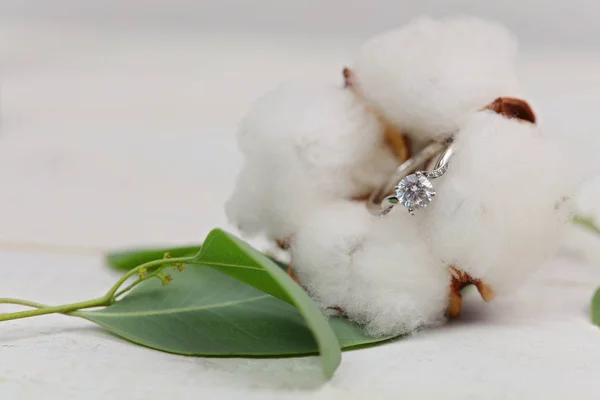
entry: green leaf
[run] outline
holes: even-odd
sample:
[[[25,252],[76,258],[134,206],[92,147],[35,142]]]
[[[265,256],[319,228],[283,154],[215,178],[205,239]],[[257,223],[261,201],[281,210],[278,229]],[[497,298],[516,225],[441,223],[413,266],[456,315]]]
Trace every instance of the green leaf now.
[[[108,265],[116,269],[129,270],[147,262],[163,258],[163,257],[166,252],[170,253],[172,257],[179,257],[192,256],[198,253],[201,247],[200,245],[191,245],[189,246],[169,248],[149,249],[136,249],[112,252],[106,255],[106,261]]]
[[[352,350],[367,347],[396,339],[400,336],[374,337],[366,334],[361,327],[356,324],[351,322],[345,318],[339,317],[330,317],[328,321],[336,335],[342,349],[343,350]]]
[[[594,233],[599,234],[600,234],[600,229],[595,223],[594,219],[590,217],[576,216],[572,219],[573,223],[574,223]]]
[[[123,299],[104,309],[97,311],[78,312],[73,315],[85,318],[130,341],[159,350],[178,354],[202,356],[302,356],[322,353],[326,376],[330,378],[339,362],[339,347],[335,338],[329,337],[329,330],[319,326],[316,333],[296,308],[289,304],[260,291],[214,269],[200,265],[188,265],[181,273],[173,272],[174,281],[165,287],[156,279],[146,280]],[[331,318],[329,321],[341,345],[347,349],[361,347],[391,339],[369,337],[357,326],[342,318]],[[322,319],[321,313],[309,316],[308,320]]]
[[[167,248],[156,248],[132,249],[109,252],[105,257],[106,264],[114,269],[125,270],[130,270],[144,263],[158,259],[162,259],[165,253],[170,253],[172,257],[183,257],[192,256],[198,254],[202,245],[191,245],[189,246]],[[287,270],[288,265],[272,257],[268,257],[273,261],[282,269]]]
[[[274,262],[269,258],[238,238],[219,229],[215,229],[209,233],[200,252],[194,257],[193,261],[214,268],[275,297],[297,306],[294,300],[295,297],[311,304],[313,303],[302,288],[295,282]]]
[[[201,250],[193,261],[209,266],[255,288],[293,305],[304,319],[318,346],[324,371],[327,378],[331,377],[341,362],[341,354],[340,345],[328,322],[319,309],[303,289],[292,279],[273,261],[238,238],[219,229],[212,230],[205,240]]]
[[[591,307],[591,313],[592,321],[595,325],[600,326],[600,288],[598,288],[593,297]]]
[[[75,313],[133,342],[160,350],[179,354],[205,356],[302,356],[321,353],[326,376],[330,377],[340,362],[339,348],[346,350],[365,347],[392,339],[393,337],[375,338],[365,334],[359,326],[343,318],[333,317],[327,321],[302,289],[284,272],[287,266],[264,255],[234,236],[220,230],[214,230],[208,236],[203,247],[195,246],[167,249],[137,250],[108,254],[107,261],[115,268],[131,269],[142,263],[162,258],[166,251],[175,257],[186,256],[193,257],[189,266],[181,274],[175,273],[173,283],[165,288],[156,280],[144,282],[122,300],[100,311]]]

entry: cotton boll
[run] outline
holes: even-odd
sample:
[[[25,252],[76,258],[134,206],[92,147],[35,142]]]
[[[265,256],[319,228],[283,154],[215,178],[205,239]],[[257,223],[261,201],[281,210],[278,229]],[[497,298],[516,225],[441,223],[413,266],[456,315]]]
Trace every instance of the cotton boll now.
[[[294,81],[283,84],[265,95],[255,103],[243,121],[238,136],[241,151],[250,159],[279,159],[283,162],[298,161],[321,189],[342,197],[350,197],[364,194],[380,184],[397,165],[397,161],[384,142],[384,127],[378,117],[367,109],[363,101],[351,91],[332,85],[322,85],[301,81]]]
[[[438,267],[424,239],[420,233],[419,222],[407,213],[395,212],[375,222],[363,246],[355,254],[352,266],[353,298],[346,305],[345,310],[351,318],[365,325],[369,333],[378,336],[392,335],[408,333],[421,328],[435,326],[445,321],[445,314],[448,303],[450,278],[447,269]]]
[[[340,307],[345,308],[347,300],[353,296],[351,268],[355,252],[363,245],[375,217],[369,214],[362,203],[346,201],[337,201],[315,209],[296,234],[291,249],[293,270],[301,283],[305,287],[315,300],[325,308],[330,307]]]
[[[418,231],[417,223],[406,214],[390,214],[386,219],[375,219],[366,212],[363,205],[347,203],[343,204],[336,203],[321,209],[304,224],[296,236],[292,248],[293,269],[301,282],[322,307],[340,307],[350,319],[364,325],[369,333],[376,336],[404,334],[426,326],[432,326],[443,322],[449,294],[449,275],[445,268],[438,268]]]
[[[363,102],[351,91],[333,86],[321,86],[307,82],[289,82],[267,94],[257,101],[243,121],[238,136],[240,148],[244,156],[244,167],[238,178],[234,192],[226,207],[228,218],[246,234],[264,233],[273,239],[286,239],[292,235],[311,209],[330,200],[363,196],[375,188],[393,171],[397,164],[395,158],[384,142],[384,129],[378,117],[368,111]]]
[[[313,209],[333,199],[332,194],[321,191],[316,187],[304,169],[300,168],[297,163],[265,158],[264,160],[247,159],[237,179],[234,191],[232,195],[225,205],[225,210],[229,220],[237,226],[240,231],[247,235],[265,234],[269,238],[275,240],[287,240],[291,238]]]
[[[233,193],[225,205],[225,211],[229,220],[236,225],[238,229],[247,235],[253,235],[257,234],[263,230],[265,225],[264,219],[266,210],[264,206],[263,201],[270,195],[271,191],[263,174],[269,174],[269,169],[258,163],[246,160],[241,170],[236,179],[235,187]],[[257,179],[256,176],[263,176],[263,179]]]
[[[507,293],[516,288],[548,258],[555,253],[569,222],[570,216],[569,198],[581,182],[579,171],[572,170],[570,161],[557,140],[548,138],[536,125],[516,119],[510,119],[489,110],[474,115],[457,135],[455,143],[456,152],[445,175],[433,182],[437,192],[436,200],[423,212],[424,218],[423,228],[428,234],[430,245],[440,266],[452,265],[489,285],[498,294]]]
[[[383,116],[420,142],[453,131],[462,126],[470,114],[479,110],[499,96],[519,94],[514,69],[517,46],[515,39],[503,25],[474,18],[463,18],[440,20],[424,18],[416,20],[401,28],[379,35],[362,46],[352,67],[354,77],[352,83],[365,99],[381,112]]]

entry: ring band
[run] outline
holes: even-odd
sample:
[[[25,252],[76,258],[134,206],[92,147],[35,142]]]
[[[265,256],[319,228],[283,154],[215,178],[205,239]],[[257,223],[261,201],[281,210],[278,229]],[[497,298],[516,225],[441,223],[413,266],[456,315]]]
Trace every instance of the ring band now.
[[[371,194],[367,202],[367,208],[372,214],[380,216],[388,214],[396,204],[402,204],[412,215],[416,209],[425,208],[436,194],[429,180],[442,176],[447,170],[453,151],[451,144],[454,138],[450,137],[443,141],[434,141],[429,144],[419,153],[400,165],[387,182]],[[419,171],[429,159],[440,154],[432,171]],[[396,195],[389,195],[395,191]]]

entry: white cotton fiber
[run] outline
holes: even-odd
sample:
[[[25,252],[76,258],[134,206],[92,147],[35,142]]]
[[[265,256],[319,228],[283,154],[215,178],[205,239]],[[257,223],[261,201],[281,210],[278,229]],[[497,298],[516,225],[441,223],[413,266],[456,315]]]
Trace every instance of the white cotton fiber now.
[[[314,206],[331,199],[359,197],[367,194],[380,184],[398,164],[391,150],[384,144],[384,129],[378,117],[369,112],[363,102],[352,91],[337,87],[299,81],[285,84],[265,95],[255,103],[242,122],[238,136],[239,145],[244,157],[244,167],[237,181],[235,191],[225,207],[229,219],[245,233],[265,232],[271,238],[283,239],[294,233],[300,223]]]
[[[421,18],[402,27],[375,37],[362,46],[352,66],[356,90],[389,120],[410,135],[412,139],[420,141],[455,130],[463,124],[470,114],[481,109],[498,97],[519,95],[514,69],[517,44],[515,39],[503,25],[474,18],[463,18],[440,20]]]
[[[333,198],[330,194],[318,190],[302,168],[294,162],[282,163],[266,157],[262,160],[250,159],[245,160],[242,170],[238,176],[233,194],[225,205],[226,214],[230,221],[236,225],[241,232],[247,235],[265,234],[270,239],[286,241],[290,239],[303,221],[317,206]]]
[[[354,196],[364,194],[380,183],[397,164],[395,157],[384,141],[384,129],[378,117],[368,110],[364,102],[351,91],[334,85],[326,85],[299,80],[285,83],[265,95],[256,102],[242,122],[238,136],[241,151],[251,160],[261,157],[274,158],[286,161],[298,160],[324,190],[343,196]]]
[[[294,272],[302,284],[323,307],[345,307],[345,299],[352,295],[351,266],[354,255],[363,245],[375,217],[368,213],[363,203],[343,201],[339,201],[317,208],[306,220],[295,236],[292,246],[292,266]]]
[[[294,272],[311,295],[323,308],[338,307],[352,320],[364,325],[369,333],[378,336],[394,335],[408,333],[423,327],[436,325],[444,321],[449,295],[449,274],[445,268],[438,268],[411,216],[403,213],[390,214],[384,219],[370,216],[365,210],[364,205],[347,203],[332,204],[321,208],[311,216],[297,233],[292,246],[292,263]]]
[[[582,182],[580,175],[558,141],[548,137],[536,125],[515,119],[510,119],[489,110],[473,115],[456,137],[455,146],[456,152],[445,175],[433,181],[438,195],[428,208],[423,210],[425,230],[429,238],[429,244],[440,266],[452,265],[489,285],[498,294],[507,293],[519,286],[556,251],[569,222],[570,210],[568,199]]]

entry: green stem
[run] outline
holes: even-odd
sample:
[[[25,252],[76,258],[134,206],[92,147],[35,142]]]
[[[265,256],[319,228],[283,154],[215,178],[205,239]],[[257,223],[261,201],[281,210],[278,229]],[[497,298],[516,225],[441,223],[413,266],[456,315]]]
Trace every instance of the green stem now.
[[[119,298],[124,294],[128,292],[140,283],[147,280],[150,276],[151,277],[155,275],[153,274],[147,277],[148,278],[139,279],[135,281],[123,289],[119,291],[115,294],[113,299],[116,301]]]
[[[574,223],[579,225],[588,230],[597,234],[600,234],[600,229],[595,223],[594,219],[590,217],[576,216],[572,218]]]
[[[99,298],[82,302],[68,304],[57,306],[48,306],[32,310],[17,312],[6,314],[0,314],[0,322],[5,321],[25,318],[56,313],[67,314],[82,309],[104,306],[109,304],[106,297]],[[19,302],[25,303],[25,301],[21,301]]]
[[[114,284],[104,296],[94,299],[81,302],[67,304],[56,306],[50,306],[25,300],[10,298],[0,298],[0,304],[10,304],[21,305],[35,308],[34,310],[30,310],[4,314],[0,314],[0,322],[57,313],[62,314],[68,314],[83,309],[109,306],[120,296],[130,290],[145,279],[140,279],[119,292],[120,288],[128,279],[137,274],[143,269],[151,269],[167,264],[185,263],[191,261],[194,257],[180,257],[178,258],[169,258],[151,261],[143,264],[129,271]]]
[[[119,290],[114,296],[114,300],[116,300],[124,294],[128,292],[136,286],[141,283],[152,278],[156,277],[161,269],[160,268],[155,271],[156,272],[150,274],[143,278],[136,280],[129,285],[123,289]]]
[[[49,306],[43,304],[29,301],[25,300],[10,298],[0,298],[0,304],[9,304],[20,305],[28,307],[37,308],[44,308]]]
[[[186,263],[190,261],[194,258],[192,255],[191,257],[187,257],[171,258],[156,260],[145,263],[131,270],[124,275],[108,292],[106,296],[108,296],[112,299],[115,299],[117,292],[122,285],[130,278],[135,275],[139,274],[139,271],[143,269],[151,269],[165,264]]]

